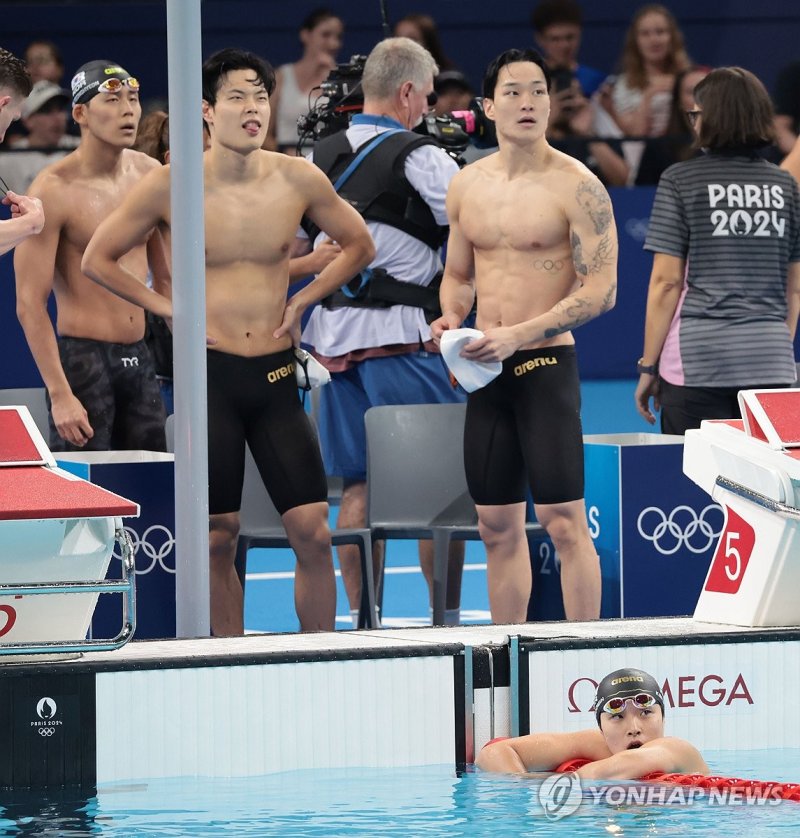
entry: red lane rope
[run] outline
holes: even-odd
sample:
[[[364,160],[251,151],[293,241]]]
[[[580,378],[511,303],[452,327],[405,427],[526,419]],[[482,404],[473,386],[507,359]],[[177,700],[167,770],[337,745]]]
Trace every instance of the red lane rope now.
[[[800,802],[800,783],[786,783],[697,774],[689,774],[652,772],[638,779],[643,782],[696,787],[706,789],[725,789],[745,792],[754,797],[769,797]],[[591,759],[575,758],[563,763],[555,769],[556,774],[573,772],[590,763]]]

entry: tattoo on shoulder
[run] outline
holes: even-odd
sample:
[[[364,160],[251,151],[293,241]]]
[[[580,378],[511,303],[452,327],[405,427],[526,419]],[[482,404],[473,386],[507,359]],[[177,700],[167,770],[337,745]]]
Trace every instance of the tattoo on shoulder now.
[[[610,201],[608,194],[604,188],[599,182],[591,180],[583,180],[579,185],[576,192],[576,200],[580,208],[591,218],[596,234],[600,235],[608,230],[612,222],[612,213]]]

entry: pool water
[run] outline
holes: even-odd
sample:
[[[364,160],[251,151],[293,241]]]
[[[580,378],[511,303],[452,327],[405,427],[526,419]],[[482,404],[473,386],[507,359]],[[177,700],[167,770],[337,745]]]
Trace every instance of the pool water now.
[[[593,802],[587,793],[575,812],[559,820],[549,820],[539,799],[540,782],[525,778],[468,772],[460,776],[447,765],[421,768],[292,772],[231,780],[192,778],[141,781],[100,787],[94,797],[80,797],[73,793],[0,793],[0,835],[17,836],[180,836],[316,836],[328,838],[359,836],[518,836],[537,835],[592,836],[730,836],[746,830],[748,838],[800,834],[800,803],[716,805],[701,800],[683,805],[615,805]],[[800,750],[706,753],[707,760],[716,774],[789,782],[800,780]]]

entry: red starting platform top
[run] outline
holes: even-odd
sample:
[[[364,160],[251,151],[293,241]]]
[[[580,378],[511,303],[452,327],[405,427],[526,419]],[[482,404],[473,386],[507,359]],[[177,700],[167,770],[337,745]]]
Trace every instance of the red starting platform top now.
[[[27,520],[36,519],[118,517],[138,516],[140,507],[135,503],[55,467],[55,461],[27,408],[23,406],[0,407],[0,520]]]
[[[34,423],[27,409],[18,407],[1,407],[0,412],[0,466],[13,466],[27,464],[54,464],[51,454]]]
[[[753,438],[761,440],[774,449],[788,449],[800,447],[800,389],[777,389],[753,390],[740,391],[738,399],[746,433]]]
[[[61,470],[39,466],[18,466],[0,469],[0,520],[25,520],[36,519],[139,516],[139,508],[137,504],[100,487]]]

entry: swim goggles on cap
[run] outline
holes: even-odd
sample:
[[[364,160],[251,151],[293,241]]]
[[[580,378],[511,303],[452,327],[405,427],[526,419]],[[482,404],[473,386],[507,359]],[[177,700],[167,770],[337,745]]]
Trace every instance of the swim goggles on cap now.
[[[96,91],[108,93],[118,93],[122,88],[126,84],[128,88],[133,91],[138,91],[141,86],[137,78],[129,77],[122,79],[113,77],[105,80],[98,87]]]
[[[640,693],[633,696],[611,698],[602,706],[602,711],[611,715],[621,715],[624,711],[625,705],[628,701],[632,702],[635,709],[645,709],[650,708],[658,702],[655,697],[646,693]]]

